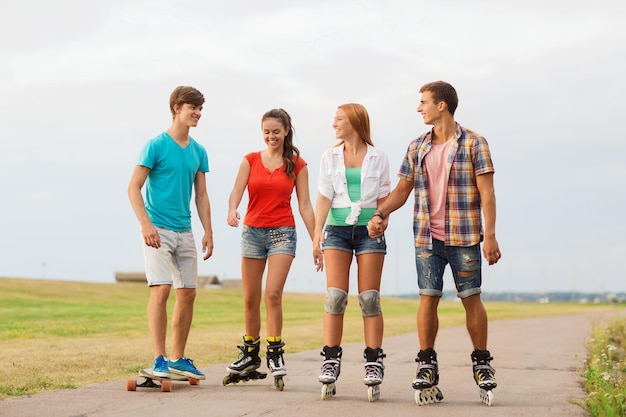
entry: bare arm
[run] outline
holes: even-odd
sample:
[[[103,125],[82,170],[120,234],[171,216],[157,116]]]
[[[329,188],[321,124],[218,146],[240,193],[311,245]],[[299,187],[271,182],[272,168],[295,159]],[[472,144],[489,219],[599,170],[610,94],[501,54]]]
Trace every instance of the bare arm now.
[[[373,216],[368,226],[368,230],[370,237],[375,238],[380,237],[384,232],[388,224],[388,216],[395,211],[404,205],[414,188],[413,182],[408,180],[400,179],[398,183],[391,193],[384,199],[379,200],[379,204],[377,209],[377,213],[381,213],[385,220],[379,216]]]
[[[237,227],[240,219],[240,215],[237,209],[240,203],[247,185],[251,169],[248,161],[244,158],[241,163],[233,188],[230,194],[228,203],[229,205],[227,219],[228,224],[233,227]]]
[[[210,201],[208,195],[206,187],[206,178],[204,172],[198,172],[195,177],[194,182],[195,199],[198,215],[204,230],[204,234],[202,240],[202,251],[204,255],[203,259],[206,260],[212,256],[214,247],[212,230],[211,213]]]
[[[304,222],[308,232],[313,242],[313,253],[314,263],[317,271],[323,270],[323,258],[320,247],[315,245],[315,230],[316,220],[312,204],[310,199],[308,173],[307,167],[306,166],[301,169],[296,178],[295,185],[298,202],[300,216]]]
[[[313,246],[314,250],[319,249],[323,258],[323,252],[321,252],[322,247],[324,242],[324,236],[323,229],[330,209],[333,202],[327,198],[320,193],[319,192],[316,200],[315,219],[315,229],[313,241]],[[323,267],[319,269],[323,269]]]
[[[142,195],[141,190],[145,183],[151,169],[144,166],[138,165],[134,169],[128,188],[128,196],[133,210],[140,224],[141,231],[146,245],[151,247],[158,248],[160,247],[160,237],[156,229],[152,223],[145,209],[145,203]]]
[[[490,266],[497,263],[501,256],[501,254],[496,237],[495,227],[496,223],[496,203],[495,192],[493,182],[493,173],[489,173],[476,176],[476,183],[481,198],[484,221],[484,231],[483,254]]]

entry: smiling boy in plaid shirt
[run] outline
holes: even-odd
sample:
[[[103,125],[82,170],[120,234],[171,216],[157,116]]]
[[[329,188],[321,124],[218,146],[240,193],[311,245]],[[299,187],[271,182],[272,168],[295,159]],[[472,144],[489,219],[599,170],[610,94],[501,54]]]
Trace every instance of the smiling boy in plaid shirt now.
[[[438,366],[434,346],[438,328],[437,308],[442,295],[444,270],[447,263],[451,267],[458,295],[466,311],[466,323],[474,348],[471,354],[475,381],[482,390],[491,390],[497,386],[490,362],[493,358],[487,348],[488,315],[481,300],[481,250],[489,265],[497,263],[501,256],[495,233],[496,206],[493,182],[494,169],[487,142],[483,137],[457,123],[454,119],[458,98],[455,89],[447,82],[437,81],[425,85],[419,90],[422,95],[417,111],[422,115],[424,123],[434,127],[410,143],[398,175],[399,183],[379,208],[368,226],[370,237],[379,237],[387,227],[388,215],[403,206],[412,190],[415,196],[414,227],[416,262],[420,300],[417,322],[420,350],[417,356],[418,367],[413,385],[414,389],[430,389],[438,384]],[[484,217],[484,225],[481,219],[481,210]]]

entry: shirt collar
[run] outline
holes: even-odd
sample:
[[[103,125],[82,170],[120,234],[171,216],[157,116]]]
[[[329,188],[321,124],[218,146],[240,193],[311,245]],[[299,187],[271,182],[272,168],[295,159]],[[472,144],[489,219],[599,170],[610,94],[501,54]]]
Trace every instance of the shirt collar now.
[[[455,132],[456,139],[457,141],[460,139],[463,134],[463,129],[461,125],[457,122],[455,122],[455,127],[456,125]],[[434,128],[433,126],[427,133],[426,141],[429,143],[432,142],[432,139]]]

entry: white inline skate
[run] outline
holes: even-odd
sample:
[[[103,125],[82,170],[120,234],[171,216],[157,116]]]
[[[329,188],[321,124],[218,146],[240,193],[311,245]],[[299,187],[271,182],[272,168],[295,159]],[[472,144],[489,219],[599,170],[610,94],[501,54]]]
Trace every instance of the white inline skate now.
[[[382,383],[384,375],[384,371],[383,358],[386,356],[381,348],[372,349],[372,348],[367,347],[364,352],[364,358],[366,359],[365,368],[365,376],[363,381],[366,386],[368,386],[368,400],[371,402],[377,401],[380,397],[380,386]]]
[[[332,347],[324,346],[324,347],[320,354],[325,358],[322,364],[321,371],[318,380],[322,383],[321,398],[323,400],[329,399],[336,394],[336,382],[340,373],[342,351],[341,347],[337,346]]]

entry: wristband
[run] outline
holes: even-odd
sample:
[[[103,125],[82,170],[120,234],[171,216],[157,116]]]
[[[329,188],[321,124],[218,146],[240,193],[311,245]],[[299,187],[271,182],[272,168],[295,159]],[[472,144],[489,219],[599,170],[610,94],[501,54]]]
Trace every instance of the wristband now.
[[[373,217],[375,216],[380,217],[383,221],[385,218],[385,217],[381,211],[377,210],[376,210],[373,215]]]

